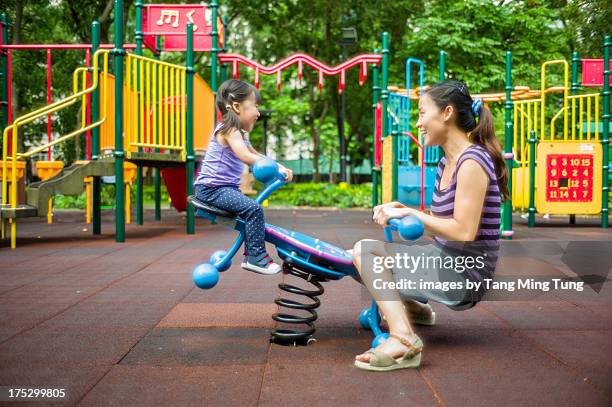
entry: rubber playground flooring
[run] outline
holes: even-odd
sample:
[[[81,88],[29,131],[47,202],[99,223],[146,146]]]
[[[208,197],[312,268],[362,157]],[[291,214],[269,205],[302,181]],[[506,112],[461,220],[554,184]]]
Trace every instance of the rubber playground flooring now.
[[[358,284],[350,278],[325,283],[316,328],[317,342],[306,347],[287,347],[269,343],[269,331],[275,326],[270,316],[278,310],[273,301],[279,294],[278,282],[296,280],[292,275],[261,276],[241,269],[238,263],[222,275],[216,287],[208,291],[198,289],[191,281],[191,269],[219,249],[227,249],[235,232],[198,219],[196,235],[186,236],[183,215],[164,210],[162,222],[154,222],[150,211],[145,212],[145,226],[127,225],[126,243],[114,243],[111,213],[105,213],[102,237],[92,237],[81,212],[59,212],[51,226],[40,220],[20,222],[18,248],[11,252],[5,241],[0,248],[0,386],[66,387],[71,405],[182,405],[266,406],[289,405],[332,406],[457,406],[522,405],[553,406],[612,406],[612,353],[609,348],[612,331],[612,291],[608,281],[597,298],[482,302],[469,311],[453,311],[440,304],[433,304],[439,321],[435,327],[415,327],[426,346],[420,368],[383,373],[364,372],[352,366],[353,358],[370,347],[371,333],[360,328],[357,314],[370,302]],[[306,233],[347,248],[361,238],[382,239],[382,230],[369,220],[369,211],[267,210],[267,222]],[[515,240],[502,244],[529,246],[533,242],[611,240],[612,232],[593,227],[541,227],[531,230],[517,224]],[[499,262],[498,275],[546,268],[543,263],[516,256]]]

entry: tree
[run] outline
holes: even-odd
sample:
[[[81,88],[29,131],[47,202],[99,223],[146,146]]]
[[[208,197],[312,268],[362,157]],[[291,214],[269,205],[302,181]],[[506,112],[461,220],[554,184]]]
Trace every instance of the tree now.
[[[405,27],[407,19],[417,13],[422,6],[418,1],[396,1],[382,8],[366,2],[358,1],[335,2],[319,0],[309,2],[307,7],[300,1],[271,2],[251,0],[246,1],[228,1],[224,3],[231,25],[230,47],[232,51],[244,53],[263,63],[273,63],[294,52],[308,53],[331,65],[339,64],[341,28],[351,26],[357,29],[360,41],[353,49],[354,53],[371,52],[380,44],[380,32],[385,29],[390,31],[392,37],[401,38],[400,34]],[[337,115],[339,104],[337,86],[338,78],[326,78],[323,91],[318,94],[316,73],[311,74],[305,73],[305,87],[296,94],[309,102],[308,116],[312,118],[308,124],[312,145],[312,155],[316,180],[318,180],[318,160],[320,153],[321,124],[325,115]],[[366,142],[371,126],[371,83],[361,89],[357,85],[357,71],[347,74],[347,91],[350,95],[347,100],[346,128],[352,129],[347,135],[348,146],[354,138],[360,140],[360,148],[349,153],[359,160],[369,158],[371,146]]]

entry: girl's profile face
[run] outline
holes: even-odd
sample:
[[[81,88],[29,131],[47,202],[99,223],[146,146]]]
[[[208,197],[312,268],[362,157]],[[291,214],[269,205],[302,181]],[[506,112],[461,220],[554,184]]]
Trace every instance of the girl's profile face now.
[[[424,145],[429,146],[440,145],[445,138],[448,130],[448,125],[444,119],[444,115],[428,94],[423,94],[419,100],[419,118],[416,124],[416,126],[420,131],[424,141]]]
[[[255,94],[251,93],[251,94],[248,98],[241,102],[234,102],[234,109],[240,119],[242,129],[247,132],[251,132],[255,125],[260,115],[258,108],[259,108],[258,103],[256,99]]]

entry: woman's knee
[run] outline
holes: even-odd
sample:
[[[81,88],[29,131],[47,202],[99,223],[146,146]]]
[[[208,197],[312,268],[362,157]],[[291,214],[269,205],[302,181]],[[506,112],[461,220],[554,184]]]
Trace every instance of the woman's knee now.
[[[357,270],[360,274],[362,273],[361,260],[364,253],[364,246],[366,247],[373,242],[377,241],[370,239],[362,239],[354,244],[352,251],[351,251],[353,262],[356,266]]]
[[[362,239],[354,244],[352,254],[353,252],[353,258],[356,258],[357,256],[367,252],[377,252],[384,248],[384,242],[376,240],[370,239]]]

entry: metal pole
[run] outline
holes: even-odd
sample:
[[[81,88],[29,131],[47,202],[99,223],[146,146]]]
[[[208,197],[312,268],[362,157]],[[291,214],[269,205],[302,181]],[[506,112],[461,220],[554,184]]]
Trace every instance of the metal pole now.
[[[228,32],[227,16],[223,15],[225,16],[222,16],[223,28],[224,28],[223,33],[224,33],[223,52],[227,52],[228,47],[227,40],[229,35]],[[223,83],[227,78],[228,69],[228,65],[227,63],[223,63],[221,64],[220,75],[220,83]]]
[[[85,58],[86,68],[88,69],[87,80],[87,87],[91,86],[92,82],[91,77],[91,50],[86,48],[85,54]],[[91,130],[87,130],[85,134],[86,138],[86,160],[91,160]],[[86,122],[88,126],[92,123],[91,120],[91,94],[88,94],[86,100]]]
[[[46,51],[47,63],[47,104],[51,104],[52,96],[51,97],[52,89],[52,56],[51,49],[48,48]],[[47,116],[47,137],[49,144],[52,140],[52,125],[51,112]],[[52,160],[52,147],[49,147],[47,151],[47,160],[50,161]]]
[[[193,107],[194,99],[193,95],[194,79],[194,73],[193,28],[193,23],[187,23],[187,44],[186,67],[186,90],[187,96],[186,105],[186,173],[186,184],[187,196],[194,195],[194,184],[195,158],[193,142],[193,117],[194,111]],[[187,205],[187,234],[195,234],[195,218],[194,207],[191,205]]]
[[[216,94],[218,85],[217,82],[217,55],[220,50],[218,47],[217,15],[218,13],[218,0],[212,0],[209,6],[211,10],[212,20],[212,25],[211,38],[212,42],[211,59],[211,89],[213,93],[215,110],[214,115],[214,123],[216,124],[217,117],[216,110]]]
[[[440,49],[439,54],[439,81],[441,81],[445,80],[445,72],[446,56],[446,52]]]
[[[392,200],[397,202],[398,196],[398,160],[399,138],[399,123],[394,121],[392,127],[392,135],[391,133],[392,141],[392,147],[393,151],[392,158]]]
[[[8,55],[6,50],[2,50],[0,53],[0,60],[1,64],[0,71],[1,76],[2,90],[0,101],[2,112],[2,120],[0,126],[0,136],[4,135],[4,130],[8,125],[8,116],[10,107],[8,103],[9,99],[8,90]],[[4,13],[0,16],[1,30],[1,34],[2,44],[4,45],[8,43],[8,27],[6,15]]]
[[[154,184],[155,192],[154,190],[155,212],[155,220],[160,222],[161,218],[161,183],[160,168],[155,166],[154,173]],[[161,47],[161,37],[157,35],[156,40],[156,59],[160,59]],[[159,152],[159,148],[154,151]]]
[[[382,74],[381,93],[382,115],[385,119],[387,116],[387,110],[389,93],[388,88],[388,75],[389,53],[389,36],[388,32],[383,32],[382,37],[382,59],[381,64]],[[387,129],[387,124],[384,119],[383,120],[382,131],[382,139],[386,138],[388,127]],[[397,196],[397,192],[394,187],[392,191],[392,196],[395,197]],[[393,151],[394,158],[393,162],[396,163],[395,157],[396,151]]]
[[[372,79],[373,83],[372,88],[372,109],[373,113],[372,132],[372,159],[371,163],[372,185],[372,207],[378,206],[378,192],[379,184],[378,180],[379,174],[379,169],[376,168],[376,106],[378,102],[380,90],[379,81],[379,70],[378,65],[374,65],[372,69],[373,71]],[[378,49],[374,49],[374,54],[378,54]]]
[[[268,116],[265,116],[263,120],[263,141],[262,152],[264,156],[267,156],[267,142],[268,136],[267,138],[268,130]]]
[[[513,147],[513,121],[514,105],[511,99],[512,84],[511,83],[512,55],[510,51],[506,51],[506,82],[505,86],[506,100],[504,105],[505,109],[505,136],[504,151],[506,158],[506,165],[509,173],[508,178],[508,188],[510,192],[510,197],[504,202],[504,219],[502,219],[503,231],[512,232],[512,201],[511,197],[512,189]],[[509,240],[511,239],[511,235],[504,236],[504,239]],[[530,182],[533,183],[535,179],[531,178]]]
[[[124,161],[125,153],[123,149],[123,62],[125,51],[123,47],[124,34],[123,29],[123,0],[114,0],[114,47],[112,51],[114,58],[115,90],[115,147],[113,152],[115,159],[115,224],[116,242],[125,242],[125,199],[124,178]]]
[[[444,81],[445,79],[446,63],[446,52],[440,49],[439,54],[439,81]],[[444,151],[440,148],[438,146],[439,152],[439,156],[440,158],[444,156]]]
[[[579,89],[580,85],[578,78],[578,65],[580,61],[579,55],[577,52],[573,52],[571,62],[572,60],[571,75],[571,82],[570,91],[571,95],[575,95]],[[572,127],[577,125],[574,121],[574,112],[572,108],[569,112],[570,119],[569,122],[572,123]],[[569,214],[569,223],[573,225],[576,223],[576,219],[575,214]],[[574,130],[572,128],[572,135]]]
[[[3,49],[0,52],[0,76],[1,84],[0,105],[2,113],[2,119],[0,123],[0,141],[5,141],[1,139],[3,138],[5,128],[8,126],[8,117],[10,108],[9,103],[9,93],[8,89],[9,85],[8,70],[8,51]],[[2,13],[0,16],[0,41],[4,46],[8,41],[8,28],[6,14]],[[6,192],[7,183],[5,178],[0,184],[0,193],[2,197],[0,204],[4,202],[8,202]],[[4,219],[0,219],[0,239],[4,239],[6,234],[6,223]],[[2,151],[2,159],[5,160],[8,158],[4,156],[4,151]]]
[[[101,178],[94,175],[92,185],[92,227],[93,235],[101,235]],[[100,63],[96,72],[92,74],[98,76],[98,86],[92,91],[91,110],[91,114],[92,122],[96,122],[99,120],[100,104],[100,89],[102,82],[100,78]],[[91,160],[98,160],[100,153],[100,126],[95,126],[91,132]],[[94,57],[100,45],[100,23],[95,20],[92,24],[92,44],[91,53]]]
[[[604,38],[604,84],[602,93],[603,105],[603,111],[602,120],[603,124],[602,141],[603,164],[602,179],[602,212],[601,227],[607,229],[608,227],[608,212],[609,190],[609,143],[610,145],[609,134],[610,120],[612,116],[610,112],[610,76],[611,72],[610,67],[610,48],[612,45],[612,37],[607,34]]]
[[[529,144],[529,152],[530,156],[529,163],[529,175],[531,180],[535,180],[535,155],[537,139],[534,129],[530,133]],[[535,227],[535,182],[530,180],[529,196],[528,223],[528,227],[531,228]]]
[[[346,89],[342,89],[340,96],[340,111],[338,123],[338,127],[340,146],[340,182],[347,182],[346,175],[346,143],[344,131],[344,123],[346,110],[345,106],[346,102],[345,99],[345,93]],[[341,43],[341,63],[345,58],[345,45]]]
[[[143,198],[143,166],[137,163],[136,194],[136,220],[138,225],[143,225],[143,220],[144,205]],[[136,0],[135,4],[136,10],[136,28],[135,32],[136,50],[136,55],[143,55],[142,46],[143,42],[142,19],[142,14],[143,4],[142,0]],[[138,151],[142,151],[141,146]],[[137,83],[140,83],[139,79]],[[145,85],[149,87],[149,84]],[[140,72],[139,68],[138,72]]]

